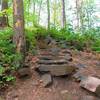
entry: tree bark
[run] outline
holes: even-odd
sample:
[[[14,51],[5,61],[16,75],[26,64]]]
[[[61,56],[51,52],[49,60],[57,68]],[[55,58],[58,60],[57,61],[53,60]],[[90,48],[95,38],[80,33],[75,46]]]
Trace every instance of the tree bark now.
[[[50,2],[51,1],[47,0],[47,6],[48,18],[48,30],[50,30]]]
[[[13,41],[16,46],[16,53],[23,55],[22,56],[22,61],[20,62],[24,62],[24,60],[26,49],[25,32],[24,34],[24,19],[23,4],[23,0],[13,0],[13,12],[14,26],[14,30],[15,34],[13,38]]]
[[[66,18],[65,5],[65,0],[62,0],[62,26],[63,28],[66,27]]]

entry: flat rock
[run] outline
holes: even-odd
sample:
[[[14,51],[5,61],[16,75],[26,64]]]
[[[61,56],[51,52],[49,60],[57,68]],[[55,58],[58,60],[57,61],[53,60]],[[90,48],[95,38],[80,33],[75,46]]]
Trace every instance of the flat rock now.
[[[49,61],[45,60],[40,60],[36,63],[41,64],[65,64],[69,62],[66,60],[60,59],[62,60],[47,60]]]
[[[39,56],[38,58],[41,60],[52,60],[52,56]]]
[[[41,78],[42,80],[44,88],[45,87],[51,84],[52,82],[52,78],[50,74],[44,74],[44,76],[43,74]]]
[[[41,72],[50,72],[52,74],[50,75],[56,76],[60,76],[72,74],[76,69],[74,66],[65,64],[63,65],[58,65],[60,64],[56,65],[39,65],[37,69]]]
[[[80,86],[90,91],[95,93],[96,91],[97,90],[98,92],[96,93],[100,92],[100,88],[97,86],[100,86],[100,79],[93,77],[89,77],[91,76],[88,77],[81,81]],[[98,88],[98,90],[97,89]]]
[[[60,55],[54,56],[50,55],[46,56],[48,55],[38,56],[38,59],[43,60],[56,60],[54,59],[59,60],[63,60],[72,61],[72,57],[68,54],[66,55]]]

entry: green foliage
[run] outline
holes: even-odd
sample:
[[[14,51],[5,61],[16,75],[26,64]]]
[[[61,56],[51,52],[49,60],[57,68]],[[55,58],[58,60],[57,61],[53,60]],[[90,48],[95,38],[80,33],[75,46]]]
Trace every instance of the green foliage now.
[[[0,65],[0,76],[3,75],[4,71],[5,73],[5,68]]]
[[[11,28],[6,28],[2,30],[0,30],[0,80],[1,78],[0,83],[0,88],[2,88],[2,86],[9,82],[14,80],[14,77],[10,75],[7,74],[8,71],[11,72],[13,67],[15,67],[12,62],[13,62],[14,58],[16,58],[16,55],[14,51],[15,47],[13,43],[12,42],[12,38],[13,32]]]
[[[33,48],[34,49],[36,42],[35,36],[36,30],[35,26],[34,28],[32,27],[28,27],[30,28],[26,28],[25,32],[26,36],[26,44],[27,50],[28,52],[32,52]]]
[[[100,38],[96,40],[93,44],[91,48],[93,48],[91,49],[100,53]]]
[[[36,35],[36,37],[44,37],[44,38],[49,34],[47,30],[45,30],[47,29],[41,26],[37,26]]]
[[[92,48],[92,50],[99,51],[100,51],[100,32],[99,28],[94,28],[86,30],[84,30],[84,33],[79,32],[75,32],[71,26],[72,25],[67,25],[67,27],[63,29],[58,28],[56,27],[52,27],[50,31],[51,36],[56,39],[59,40],[65,40],[68,45],[72,46],[77,49],[79,50],[83,50],[85,48]]]

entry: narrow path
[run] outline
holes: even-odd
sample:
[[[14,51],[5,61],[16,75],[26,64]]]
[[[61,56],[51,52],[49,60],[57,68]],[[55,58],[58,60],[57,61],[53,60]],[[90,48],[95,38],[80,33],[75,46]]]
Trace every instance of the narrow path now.
[[[81,88],[80,87],[78,82],[74,82],[76,81],[71,77],[57,77],[53,78],[53,84],[46,88],[42,86],[41,82],[41,78],[39,74],[35,71],[34,70],[35,63],[34,65],[31,60],[32,72],[32,77],[26,80],[19,80],[18,78],[16,84],[8,89],[5,94],[5,100],[68,100],[81,100],[80,98],[87,96],[87,95],[92,96],[93,96],[94,99],[92,100],[96,100],[96,97],[94,96],[89,92]],[[90,53],[83,52],[79,52],[71,51],[73,56],[73,63],[79,65],[80,63],[82,68],[82,64],[86,68],[82,69],[82,73],[84,73],[86,75],[99,76],[100,74],[100,59],[98,55],[97,56]],[[72,99],[67,99],[70,98]],[[83,98],[82,100],[84,100]],[[34,60],[34,57],[33,58]]]

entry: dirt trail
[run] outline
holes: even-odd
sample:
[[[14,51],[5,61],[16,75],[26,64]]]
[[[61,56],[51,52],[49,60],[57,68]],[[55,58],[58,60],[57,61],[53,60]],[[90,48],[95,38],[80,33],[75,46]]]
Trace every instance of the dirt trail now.
[[[93,96],[94,99],[92,100],[96,100],[96,97],[88,91],[85,90],[81,88],[80,87],[78,82],[74,82],[76,81],[71,77],[57,77],[53,78],[53,84],[47,88],[44,88],[41,83],[41,79],[39,74],[36,71],[32,70],[32,77],[26,80],[21,80],[17,79],[17,81],[15,85],[9,88],[6,92],[4,96],[5,98],[5,100],[67,100],[81,100],[80,97],[88,95],[91,96]],[[82,73],[84,73],[86,75],[94,76],[98,76],[99,78],[100,72],[100,55],[94,55],[91,53],[82,52],[78,52],[72,51],[73,58],[73,62],[76,64],[81,64],[85,66],[85,67],[86,68],[82,69]],[[68,94],[64,96],[64,92],[65,92],[68,91],[67,93]],[[34,65],[31,64],[33,70]],[[70,94],[72,98],[73,99],[67,99],[70,98]]]

